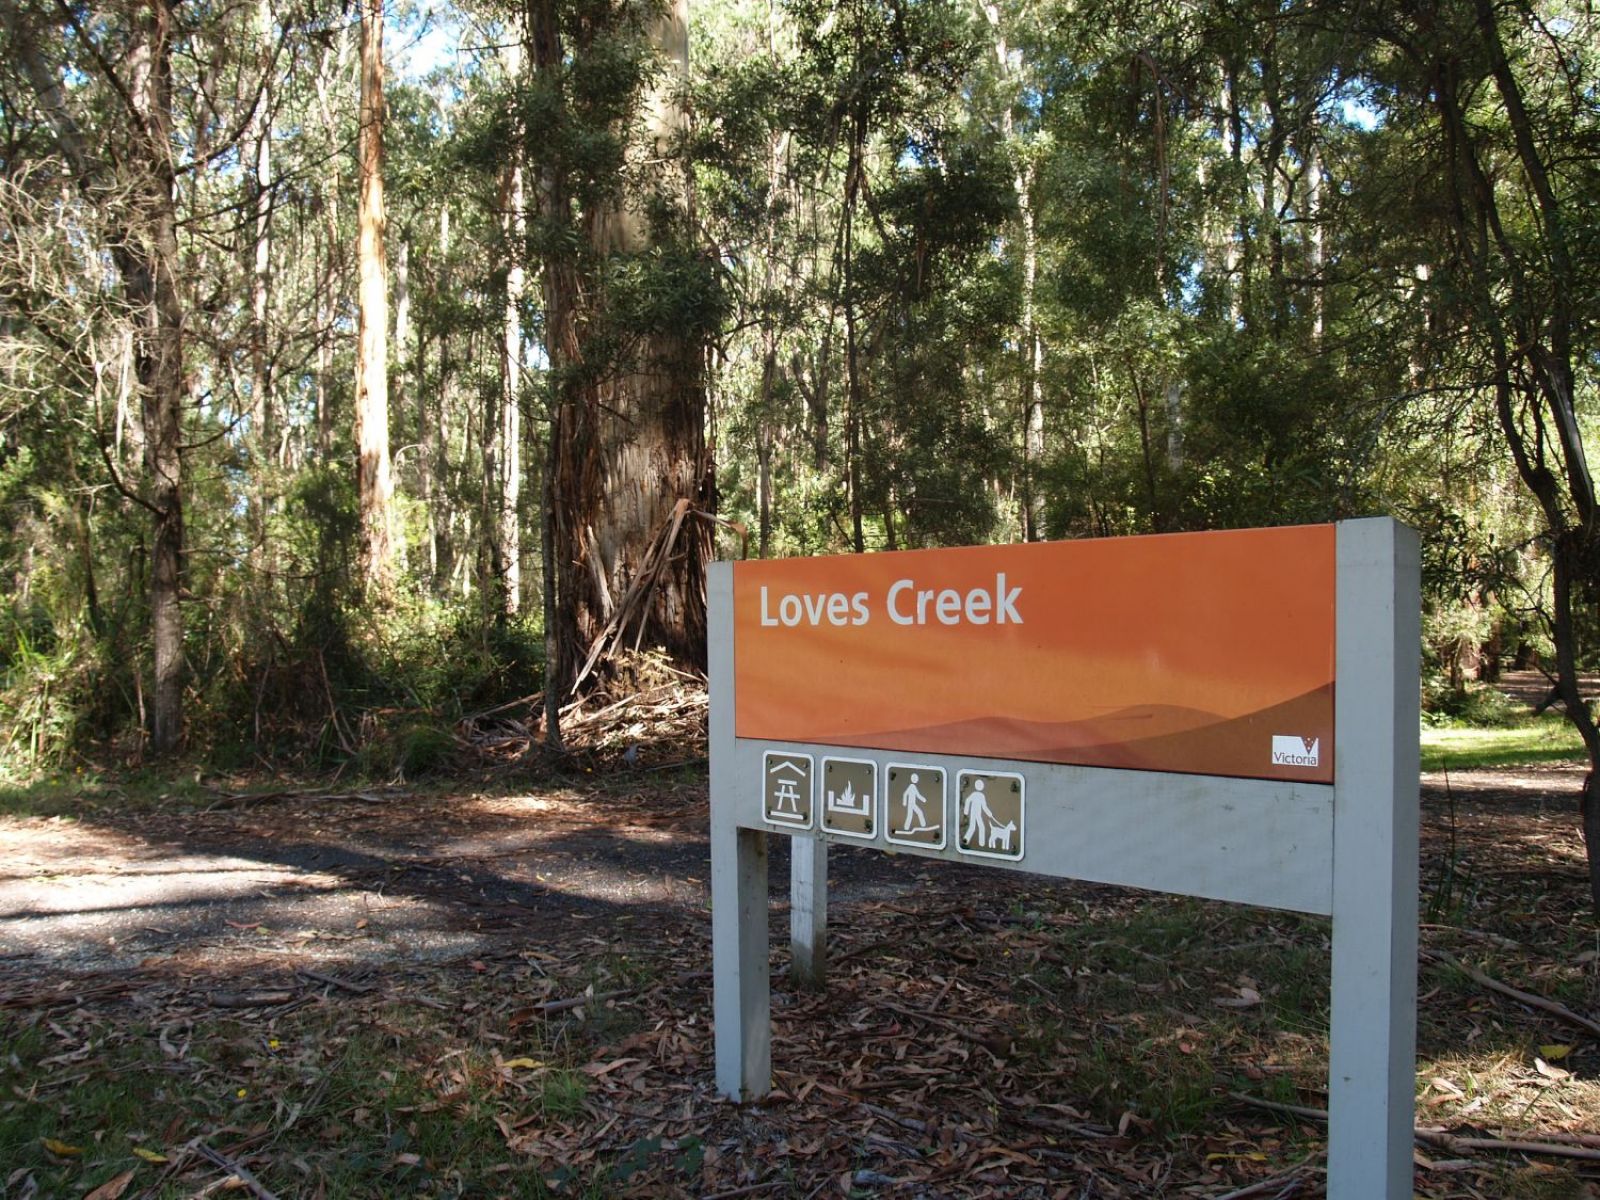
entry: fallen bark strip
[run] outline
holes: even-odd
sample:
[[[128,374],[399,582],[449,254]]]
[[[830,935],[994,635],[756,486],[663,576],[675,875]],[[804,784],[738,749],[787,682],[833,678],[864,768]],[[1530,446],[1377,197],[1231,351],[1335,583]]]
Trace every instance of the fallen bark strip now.
[[[238,1179],[260,1200],[280,1200],[277,1196],[263,1185],[253,1174],[240,1164],[217,1151],[205,1143],[199,1143],[196,1147],[197,1152],[209,1160],[215,1165]]]
[[[641,993],[664,985],[658,983],[631,987],[543,1002],[531,1006],[532,1011],[546,1016],[556,1013]],[[668,982],[666,986],[676,986],[711,977],[711,971],[700,970],[681,973]],[[777,977],[778,972],[773,972],[773,978]]]
[[[1456,1152],[1474,1150],[1513,1153],[1524,1153],[1600,1162],[1600,1149],[1559,1141],[1574,1135],[1537,1133],[1537,1140],[1472,1137],[1453,1135],[1442,1130],[1417,1126],[1413,1131],[1416,1140],[1430,1146]],[[1328,1118],[1327,1110],[1271,1101],[1236,1092],[1228,1092],[1229,1098],[1262,1109],[1326,1123]]]
[[[1269,1189],[1282,1188],[1274,1194],[1273,1200],[1286,1200],[1298,1190],[1301,1182],[1298,1167],[1296,1171],[1272,1177],[1230,1192],[1216,1198],[1216,1200],[1244,1200],[1248,1197],[1256,1197],[1265,1196]]]
[[[1555,1001],[1518,989],[1494,979],[1477,968],[1462,962],[1445,951],[1425,949],[1420,952],[1421,957],[1453,967],[1484,988],[1508,997],[1528,1006],[1543,1010],[1600,1038],[1600,1022],[1584,1016]]]
[[[346,980],[307,968],[299,968],[296,973],[303,978],[357,995],[367,995],[377,990],[375,986]]]
[[[387,804],[398,800],[411,798],[415,794],[408,792],[394,792],[382,793],[372,790],[348,792],[329,792],[314,790],[284,790],[254,793],[223,794],[200,811],[202,815],[275,803],[350,803]]]
[[[214,1008],[239,1009],[280,1006],[290,1003],[299,997],[298,991],[260,991],[237,993],[213,993],[207,997],[208,1004]]]
[[[787,1185],[787,1181],[779,1179],[739,1187],[729,1190],[708,1194],[701,1200],[732,1200],[736,1197],[740,1197],[770,1190]]]
[[[19,1009],[77,1007],[91,1000],[102,999],[124,994],[137,986],[137,981],[131,978],[100,983],[92,982],[68,989],[53,989],[39,988],[0,993],[0,1009],[14,1008]]]

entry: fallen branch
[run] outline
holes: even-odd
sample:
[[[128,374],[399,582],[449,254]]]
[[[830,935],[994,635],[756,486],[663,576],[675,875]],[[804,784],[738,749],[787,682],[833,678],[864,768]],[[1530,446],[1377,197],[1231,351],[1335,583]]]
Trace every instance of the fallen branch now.
[[[277,1196],[263,1185],[245,1167],[202,1142],[196,1146],[197,1151],[217,1166],[238,1179],[260,1200],[280,1200]]]
[[[213,993],[208,998],[208,1002],[212,1007],[230,1009],[244,1009],[260,1007],[272,1007],[292,1003],[299,995],[294,991],[278,991],[274,990],[237,993]]]
[[[373,985],[356,983],[333,976],[324,974],[307,968],[301,968],[296,972],[301,977],[311,981],[323,984],[358,995],[367,995],[378,989]]]
[[[1215,1200],[1244,1200],[1248,1197],[1264,1196],[1268,1190],[1282,1185],[1282,1189],[1275,1194],[1272,1200],[1286,1200],[1298,1190],[1301,1182],[1297,1171],[1273,1177],[1224,1194]]]
[[[1326,1122],[1328,1118],[1327,1110],[1272,1101],[1237,1092],[1229,1092],[1227,1097],[1254,1107],[1273,1112],[1322,1122]]]
[[[1527,1141],[1516,1139],[1461,1137],[1443,1132],[1418,1129],[1415,1133],[1417,1140],[1429,1145],[1454,1152],[1473,1150],[1534,1154],[1600,1162],[1600,1150],[1545,1141]]]
[[[635,994],[643,989],[635,987],[613,990],[546,1002],[532,1006],[533,1010],[545,1016]]]
[[[54,990],[40,989],[0,993],[0,1009],[15,1008],[23,1009],[42,1008],[77,1007],[89,1000],[105,998],[122,994],[130,990],[136,984],[131,980],[117,980],[109,982],[75,987],[69,990]]]
[[[1600,1149],[1547,1140],[1547,1134],[1537,1133],[1537,1140],[1457,1136],[1436,1128],[1414,1127],[1414,1138],[1423,1144],[1459,1153],[1472,1150],[1540,1155],[1600,1162]],[[1231,1091],[1228,1097],[1254,1107],[1325,1123],[1328,1120],[1327,1110],[1270,1101]],[[1551,1134],[1548,1139],[1562,1138],[1572,1135]]]
[[[524,697],[520,697],[462,717],[457,722],[457,726],[464,726],[515,707],[526,706],[532,709],[537,708],[544,698],[543,690]]]
[[[1420,953],[1423,958],[1443,963],[1460,971],[1485,989],[1504,995],[1525,1005],[1545,1011],[1600,1038],[1600,1023],[1573,1011],[1557,1002],[1510,986],[1494,979],[1477,968],[1462,962],[1445,951],[1423,949]]]
[[[722,1191],[704,1196],[701,1200],[733,1200],[733,1198],[749,1195],[787,1185],[788,1181],[779,1179],[748,1185],[730,1190]]]

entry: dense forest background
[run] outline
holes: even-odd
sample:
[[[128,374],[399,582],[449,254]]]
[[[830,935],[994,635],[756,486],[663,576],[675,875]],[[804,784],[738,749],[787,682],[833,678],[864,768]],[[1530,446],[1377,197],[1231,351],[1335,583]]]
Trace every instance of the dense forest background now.
[[[1391,512],[1424,532],[1428,697],[1442,709],[1469,703],[1469,680],[1513,659],[1544,664],[1594,757],[1600,745],[1576,676],[1599,656],[1600,530],[1591,475],[1600,262],[1600,44],[1588,5],[1510,0],[1201,0],[1185,5],[1009,0],[535,0],[425,8],[296,0],[9,0],[0,18],[0,769],[19,779],[81,756],[131,761],[181,754],[223,769],[267,763],[421,771],[447,753],[452,721],[536,695],[550,742],[575,691],[642,670],[634,650],[689,668],[704,650],[703,565],[713,557],[802,554],[1308,522]]]

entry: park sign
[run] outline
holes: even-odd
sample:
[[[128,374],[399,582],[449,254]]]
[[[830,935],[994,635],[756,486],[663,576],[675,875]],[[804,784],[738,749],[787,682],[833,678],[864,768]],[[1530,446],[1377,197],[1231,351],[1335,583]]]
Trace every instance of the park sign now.
[[[1416,989],[1419,577],[1416,535],[1386,518],[1320,526],[714,564],[709,577],[712,871],[717,1087],[731,1099],[756,1100],[771,1087],[766,842],[772,833],[791,837],[791,935],[796,973],[820,983],[825,959],[827,845],[833,843],[1332,916],[1328,1195],[1333,1200],[1398,1200],[1411,1194]]]
[[[738,738],[1197,774],[1329,783],[1333,777],[1336,534],[1333,525],[738,563],[733,569],[735,731]]]

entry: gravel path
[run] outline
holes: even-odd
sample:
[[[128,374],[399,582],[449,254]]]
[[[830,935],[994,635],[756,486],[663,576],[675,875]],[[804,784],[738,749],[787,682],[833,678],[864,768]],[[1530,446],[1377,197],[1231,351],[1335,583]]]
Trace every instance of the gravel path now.
[[[526,794],[435,796],[383,793],[336,797],[284,796],[207,812],[114,813],[86,819],[0,818],[0,973],[77,972],[164,966],[223,971],[265,960],[365,964],[462,958],[511,941],[527,946],[570,936],[574,924],[589,923],[601,938],[612,922],[709,921],[709,847],[704,784],[689,783],[621,793],[611,788],[557,789]],[[842,848],[831,857],[836,900],[907,893],[929,867],[918,860]],[[787,889],[787,839],[777,838],[771,870],[775,900],[782,903]]]

